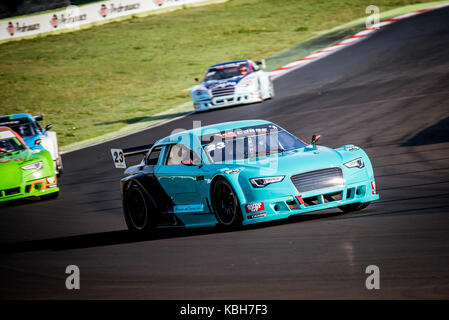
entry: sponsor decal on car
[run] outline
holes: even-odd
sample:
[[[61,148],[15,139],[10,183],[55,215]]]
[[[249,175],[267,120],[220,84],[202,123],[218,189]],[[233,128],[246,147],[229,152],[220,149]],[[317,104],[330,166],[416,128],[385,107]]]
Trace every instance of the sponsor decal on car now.
[[[16,162],[22,162],[26,160],[24,159],[20,157],[21,158],[15,158],[9,159],[5,161],[1,161],[0,159],[0,163],[8,163],[12,161],[13,160]]]
[[[191,205],[175,205],[173,208],[173,212],[177,213],[196,212],[202,212],[204,208],[203,204],[193,204]]]
[[[251,213],[265,210],[264,203],[265,202],[256,202],[258,203],[247,204],[245,205],[246,213]]]
[[[260,213],[249,215],[247,217],[248,219],[252,219],[264,217],[266,216],[266,212],[262,212]]]
[[[360,149],[359,147],[355,146],[348,146],[343,149],[346,151],[355,151]]]
[[[225,173],[226,174],[232,174],[240,172],[240,169],[228,169],[230,170],[226,170]]]
[[[227,82],[223,83],[215,84],[210,87],[212,89],[219,88],[232,87],[236,85],[238,83],[234,81],[232,82]]]

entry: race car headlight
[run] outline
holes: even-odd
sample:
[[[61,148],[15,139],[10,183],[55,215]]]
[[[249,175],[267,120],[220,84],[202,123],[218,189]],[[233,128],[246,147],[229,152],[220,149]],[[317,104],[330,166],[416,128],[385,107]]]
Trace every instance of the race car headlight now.
[[[196,92],[195,90],[195,95],[199,96],[204,95],[208,95],[208,91],[204,90],[197,90]]]
[[[21,167],[21,169],[26,170],[37,170],[42,169],[43,165],[43,162],[41,161],[37,161],[39,162],[35,162]]]
[[[344,163],[345,166],[349,168],[355,168],[353,167],[362,168],[364,167],[364,162],[362,158],[361,157],[354,160],[350,161],[346,163]]]
[[[258,188],[262,188],[272,183],[281,182],[284,178],[286,176],[274,176],[272,177],[268,177],[254,178],[250,179],[250,181],[253,186],[254,187]]]

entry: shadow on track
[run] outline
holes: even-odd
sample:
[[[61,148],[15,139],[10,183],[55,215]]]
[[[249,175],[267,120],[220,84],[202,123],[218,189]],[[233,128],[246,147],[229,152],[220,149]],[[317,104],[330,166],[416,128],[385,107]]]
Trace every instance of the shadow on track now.
[[[434,144],[438,143],[449,142],[449,117],[448,117],[429,127],[428,127],[421,131],[409,140],[400,146],[416,146]]]
[[[324,213],[304,214],[291,217],[287,219],[279,220],[241,227],[237,227],[233,229],[224,230],[219,227],[209,227],[185,229],[183,228],[176,228],[158,229],[152,234],[144,235],[140,235],[124,230],[87,234],[47,239],[0,244],[0,254],[8,254],[24,252],[41,251],[57,251],[77,249],[97,247],[159,240],[221,233],[226,234],[282,225],[286,224],[310,221],[318,219],[331,218],[344,215],[340,212],[332,212],[330,213]]]
[[[0,211],[12,207],[17,207],[31,205],[35,203],[57,201],[57,199],[49,199],[41,198],[37,196],[32,196],[34,197],[21,198],[7,201],[3,202],[0,203]]]

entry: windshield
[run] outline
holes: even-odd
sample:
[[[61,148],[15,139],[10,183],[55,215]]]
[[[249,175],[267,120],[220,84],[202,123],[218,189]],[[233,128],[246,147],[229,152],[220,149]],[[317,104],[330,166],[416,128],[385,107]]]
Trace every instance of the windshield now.
[[[0,154],[2,153],[6,153],[23,150],[25,149],[25,146],[20,142],[18,138],[14,137],[15,138],[0,139]]]
[[[231,78],[238,76],[244,76],[251,72],[246,62],[242,62],[244,63],[231,64],[210,68],[206,74],[204,81],[217,80],[221,80]]]
[[[202,136],[201,139],[203,148],[213,163],[230,162],[238,160],[279,153],[305,147],[305,143],[281,128],[273,124],[263,125],[241,128],[235,130]]]
[[[17,133],[22,137],[35,136],[37,133],[33,124],[33,123],[29,122],[28,119],[22,118],[20,119],[15,119],[11,121],[0,123],[0,126],[6,126],[10,128]]]

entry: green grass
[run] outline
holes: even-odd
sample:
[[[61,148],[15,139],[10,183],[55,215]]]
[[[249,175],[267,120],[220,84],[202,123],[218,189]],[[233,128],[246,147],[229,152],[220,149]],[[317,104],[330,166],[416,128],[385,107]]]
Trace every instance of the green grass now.
[[[281,1],[265,0],[231,0],[221,4],[192,8],[111,23],[80,31],[5,43],[0,46],[0,114],[26,112],[45,115],[47,123],[53,123],[61,145],[67,145],[103,134],[120,130],[129,125],[134,125],[156,114],[189,101],[189,87],[195,83],[193,79],[202,76],[208,65],[225,60],[245,58],[258,59],[267,57],[332,28],[364,16],[366,6],[372,4],[372,0],[285,0]],[[423,1],[401,0],[377,0],[376,5],[383,11]]]

